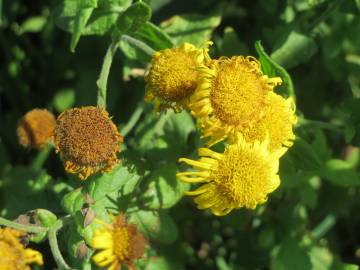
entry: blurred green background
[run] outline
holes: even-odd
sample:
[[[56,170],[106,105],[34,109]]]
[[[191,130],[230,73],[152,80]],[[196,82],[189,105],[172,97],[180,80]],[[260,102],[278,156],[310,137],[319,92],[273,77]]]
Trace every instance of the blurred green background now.
[[[359,169],[360,121],[360,0],[261,0],[257,1],[177,0],[148,0],[152,13],[151,22],[160,28],[153,36],[148,28],[141,28],[133,35],[155,49],[164,49],[172,43],[178,45],[186,41],[199,45],[210,39],[215,42],[210,51],[213,57],[239,55],[257,55],[253,44],[260,39],[266,52],[286,69],[292,78],[296,95],[299,123],[296,129],[298,140],[281,162],[281,186],[270,198],[268,203],[253,211],[239,210],[220,218],[196,209],[192,201],[175,193],[183,190],[176,184],[177,158],[193,156],[200,142],[194,123],[187,113],[164,115],[159,125],[159,115],[152,113],[152,106],[143,104],[144,86],[143,74],[150,58],[124,42],[114,60],[108,86],[108,110],[121,131],[136,110],[140,118],[136,126],[127,134],[122,155],[127,161],[135,165],[143,179],[137,193],[144,207],[165,212],[173,221],[171,229],[172,238],[165,243],[153,240],[147,259],[139,264],[141,269],[208,269],[231,270],[243,269],[308,270],[354,270],[360,263],[360,173]],[[71,35],[63,30],[70,29],[67,11],[77,1],[36,1],[0,0],[0,203],[1,215],[13,219],[27,211],[36,208],[46,208],[61,216],[64,212],[59,203],[65,193],[78,186],[77,182],[68,178],[58,157],[52,152],[41,170],[32,170],[29,165],[38,153],[20,148],[16,135],[16,122],[27,111],[36,107],[49,109],[57,115],[70,107],[96,104],[96,82],[106,50],[117,31],[116,26],[110,17],[116,15],[126,0],[99,0],[99,5],[82,34],[74,53],[70,52]],[[158,206],[156,194],[155,199],[145,192],[156,181],[173,191],[177,199],[166,207]],[[39,248],[47,255],[45,270],[54,268],[47,244],[40,244]],[[70,254],[64,246],[65,258]]]

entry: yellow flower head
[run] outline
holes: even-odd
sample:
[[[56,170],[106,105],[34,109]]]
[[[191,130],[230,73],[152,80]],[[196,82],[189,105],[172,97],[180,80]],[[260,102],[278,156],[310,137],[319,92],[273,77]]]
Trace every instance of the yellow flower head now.
[[[236,56],[229,59],[224,57],[217,60],[213,60],[208,66],[203,65],[199,70],[199,83],[197,88],[190,100],[189,106],[195,116],[199,118],[201,127],[204,129],[204,137],[211,136],[213,141],[217,141],[223,139],[232,130],[247,126],[261,118],[265,114],[263,109],[267,103],[267,94],[278,84],[282,82],[279,77],[269,78],[261,73],[260,63],[255,58],[251,57]]]
[[[147,241],[143,235],[139,233],[135,224],[127,224],[124,215],[120,214],[114,218],[113,224],[100,223],[104,224],[102,228],[95,231],[94,234],[91,245],[94,249],[101,249],[93,258],[93,261],[100,267],[104,267],[108,266],[108,270],[119,270],[123,264],[132,269],[133,261],[142,257],[145,251]]]
[[[197,69],[203,62],[207,49],[199,49],[189,43],[185,43],[181,47],[168,49],[156,52],[153,56],[148,74],[145,77],[147,92],[146,100],[155,100],[156,108],[160,105],[164,107],[171,107],[177,109],[184,107],[189,96],[193,93],[197,86],[198,73]]]
[[[79,108],[72,108],[62,113],[57,120],[57,124],[54,133],[54,138],[56,151],[60,152],[61,156],[64,161],[66,171],[70,173],[78,173],[81,180],[85,179],[94,173],[99,171],[104,172],[110,171],[114,165],[118,163],[117,154],[120,150],[120,144],[123,140],[116,127],[110,118],[107,110],[91,106]]]
[[[244,137],[247,142],[264,141],[267,137],[269,140],[269,150],[272,151],[284,147],[291,147],[295,138],[293,131],[293,126],[297,123],[297,118],[295,114],[295,105],[292,98],[285,99],[279,95],[273,92],[269,92],[267,96],[268,101],[264,108],[264,113],[263,117],[247,126],[232,129],[228,127],[224,127],[213,125],[211,121],[205,120],[201,123],[204,131],[204,137],[211,137],[207,144],[211,145],[220,140],[218,139],[228,137],[229,144],[236,141],[238,132]]]
[[[259,204],[264,203],[267,199],[267,195],[276,189],[280,183],[278,172],[279,160],[280,156],[284,153],[284,149],[280,149],[271,153],[268,150],[268,139],[261,143],[257,141],[253,143],[247,143],[240,135],[236,143],[228,146],[223,153],[218,153],[206,148],[199,148],[199,156],[201,157],[198,161],[182,158],[179,160],[193,166],[198,171],[182,172],[177,174],[180,180],[190,183],[205,183],[194,191],[187,192],[188,195],[193,195],[197,196],[194,200],[199,209],[203,209],[210,208],[214,215],[225,215],[234,209],[243,207],[253,209]]]
[[[21,243],[21,238],[25,236],[25,233],[13,229],[7,228],[0,228],[0,268],[3,270],[31,270],[29,264],[35,263],[39,265],[43,265],[43,258],[41,254],[37,251],[33,250],[29,248],[25,248]]]
[[[20,120],[18,124],[17,131],[19,142],[23,147],[39,149],[47,143],[52,136],[55,125],[55,118],[52,113],[45,109],[33,109],[25,114]]]
[[[293,126],[297,123],[297,118],[295,114],[295,106],[292,98],[285,99],[279,95],[273,92],[268,93],[269,102],[265,109],[265,113],[263,118],[249,127],[240,131],[246,140],[246,141],[253,142],[257,140],[262,142],[268,135],[269,141],[269,150],[273,151],[282,147],[291,147],[295,138],[293,131]],[[232,139],[233,138],[229,138],[231,143]]]

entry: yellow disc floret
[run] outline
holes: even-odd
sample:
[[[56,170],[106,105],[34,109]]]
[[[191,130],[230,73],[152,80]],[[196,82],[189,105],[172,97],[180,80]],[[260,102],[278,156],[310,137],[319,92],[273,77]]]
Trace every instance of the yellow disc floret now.
[[[204,131],[204,137],[210,137],[215,142],[224,138],[233,130],[248,126],[257,121],[264,115],[264,108],[267,104],[267,95],[276,85],[281,83],[281,79],[277,77],[273,78],[269,78],[261,73],[260,64],[255,58],[251,57],[236,56],[229,59],[224,57],[217,60],[213,60],[208,66],[203,65],[199,70],[199,84],[190,101],[189,106],[195,116],[199,118],[200,124]]]
[[[25,114],[20,120],[18,124],[17,131],[19,142],[23,147],[39,149],[47,143],[52,136],[55,125],[55,118],[52,113],[45,109],[33,109]]]
[[[58,117],[54,135],[56,150],[60,153],[65,165],[65,169],[70,173],[78,173],[81,179],[85,179],[92,174],[99,171],[105,172],[111,170],[114,165],[118,163],[117,154],[120,150],[120,145],[122,138],[113,122],[110,118],[106,110],[97,107],[87,106],[89,107],[76,108],[70,109],[64,112]]]
[[[39,265],[43,265],[43,258],[41,254],[37,251],[33,250],[29,248],[25,248],[21,243],[21,238],[25,236],[25,234],[19,231],[13,229],[7,228],[0,228],[0,268],[3,270],[31,270],[29,264],[35,263]]]
[[[198,73],[197,69],[204,59],[204,50],[198,49],[194,46],[188,43],[184,43],[181,47],[168,49],[156,52],[153,56],[148,74],[145,76],[147,92],[147,99],[154,100],[157,106],[160,105],[167,107],[179,108],[183,107],[186,100],[194,91],[197,86]]]
[[[125,217],[120,213],[114,220],[112,224],[107,224],[100,221],[103,226],[95,231],[91,245],[94,249],[98,249],[102,250],[93,256],[93,260],[98,266],[103,267],[108,266],[108,270],[113,270],[120,269],[122,264],[127,265],[131,270],[133,265],[134,260],[141,258],[144,253],[147,242],[143,235],[138,232],[136,225],[132,224],[127,224]]]
[[[243,207],[253,209],[259,204],[264,203],[267,199],[267,195],[273,191],[279,186],[280,182],[278,174],[279,158],[284,153],[284,149],[280,149],[271,153],[268,150],[268,141],[261,142],[247,143],[240,135],[236,143],[228,146],[223,153],[218,153],[206,148],[200,148],[199,151],[200,160],[198,161],[182,158],[179,160],[193,166],[197,171],[177,173],[177,175],[182,181],[192,183],[205,183],[194,191],[188,192],[188,195],[198,195],[194,200],[199,209],[203,209],[210,208],[214,215],[225,215],[234,209]]]

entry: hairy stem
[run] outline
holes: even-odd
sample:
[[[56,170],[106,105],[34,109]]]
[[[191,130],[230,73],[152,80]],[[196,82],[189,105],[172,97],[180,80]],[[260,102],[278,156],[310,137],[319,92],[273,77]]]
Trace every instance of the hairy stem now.
[[[112,42],[108,49],[104,58],[100,74],[98,79],[96,83],[98,87],[97,103],[98,107],[102,108],[106,108],[107,85],[107,83],[113,59],[114,56],[118,47],[118,43],[116,42]]]
[[[121,133],[121,135],[125,137],[128,133],[129,134],[136,124],[140,118],[144,110],[143,105],[140,104],[136,109],[131,116],[129,120],[126,124],[122,129],[120,133]]]
[[[48,144],[44,146],[44,148],[40,150],[35,158],[32,162],[31,167],[36,170],[40,170],[42,167],[44,163],[47,159],[50,153],[53,148],[53,144],[49,143]]]
[[[42,233],[47,232],[47,228],[33,225],[26,225],[11,221],[4,218],[0,217],[0,225],[2,225],[16,229],[22,231],[30,233]]]
[[[53,224],[49,229],[48,234],[49,243],[51,251],[54,257],[54,259],[59,269],[64,270],[73,270],[65,261],[60,251],[57,240],[57,234],[58,230],[62,228],[64,224],[64,220],[59,220]]]
[[[121,40],[125,41],[130,44],[141,50],[146,53],[150,56],[151,56],[156,52],[152,48],[143,42],[137,39],[127,35],[122,35]]]

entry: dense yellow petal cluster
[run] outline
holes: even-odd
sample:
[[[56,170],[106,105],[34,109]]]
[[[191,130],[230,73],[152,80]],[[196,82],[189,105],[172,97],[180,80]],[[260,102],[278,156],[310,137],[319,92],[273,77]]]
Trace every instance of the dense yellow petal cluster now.
[[[193,115],[199,119],[199,123],[204,132],[204,136],[210,138],[210,145],[225,138],[230,134],[242,130],[251,126],[265,116],[265,108],[270,105],[268,94],[272,91],[274,87],[282,82],[279,77],[270,78],[262,74],[259,61],[252,57],[235,56],[229,59],[224,57],[217,60],[212,60],[209,65],[203,65],[199,70],[199,80],[198,87],[190,99],[189,106]]]
[[[45,145],[51,139],[55,125],[56,121],[54,115],[46,109],[33,109],[25,114],[20,120],[17,127],[17,132],[20,144],[27,148],[32,148],[39,149]]]
[[[265,140],[261,143],[257,141],[253,143],[248,143],[240,136],[238,136],[236,143],[228,145],[223,153],[218,153],[213,151],[208,148],[200,148],[199,153],[200,159],[197,161],[181,157],[180,161],[191,165],[197,171],[183,172],[176,174],[182,181],[190,183],[205,183],[194,191],[188,192],[188,195],[193,195],[197,196],[194,200],[199,209],[203,209],[210,208],[214,215],[225,215],[234,209],[243,207],[253,209],[259,204],[264,203],[267,199],[267,194],[273,191],[279,186],[280,182],[278,174],[279,159],[285,151],[285,149],[279,149],[273,152],[268,151],[268,140]]]
[[[137,225],[127,223],[124,215],[120,214],[116,217],[113,217],[113,224],[108,224],[101,222],[102,228],[95,231],[91,246],[95,249],[101,250],[97,254],[93,256],[93,261],[100,267],[108,267],[108,270],[120,270],[122,265],[126,265],[131,269],[133,269],[133,262],[143,256],[147,243],[147,241],[143,235],[137,231]]]
[[[195,167],[195,171],[181,172],[177,174],[182,181],[192,183],[204,183],[197,189],[188,195],[196,195],[195,202],[200,209],[210,208],[215,215],[225,215],[234,209],[243,207],[252,209],[266,201],[267,195],[279,186],[280,180],[278,175],[279,159],[293,143],[295,136],[293,132],[293,128],[297,121],[294,102],[292,98],[284,98],[274,92],[274,88],[282,83],[281,77],[270,77],[262,73],[260,62],[252,56],[234,56],[230,58],[224,57],[212,60],[208,54],[208,49],[200,50],[189,44],[183,46],[158,52],[153,57],[150,70],[146,77],[147,85],[147,95],[157,103],[176,109],[188,109],[196,119],[202,132],[202,136],[206,138],[208,147],[224,140],[227,145],[224,153],[217,153],[208,148],[200,148],[199,153],[200,157],[199,161],[183,158],[179,160]]]
[[[155,53],[152,59],[150,69],[145,77],[147,93],[146,98],[149,100],[155,100],[156,108],[163,107],[171,107],[177,109],[185,107],[187,100],[197,87],[198,75],[197,68],[204,62],[204,50],[197,48],[191,44],[186,43],[177,48],[166,49]]]
[[[54,138],[56,151],[60,152],[61,156],[64,161],[66,171],[70,173],[75,173],[79,174],[80,179],[86,179],[92,174],[99,171],[104,172],[110,171],[114,165],[118,163],[117,154],[120,150],[120,145],[123,139],[119,133],[117,128],[110,118],[107,111],[105,109],[89,106],[88,107],[74,108],[68,110],[59,115],[54,133]]]
[[[25,235],[25,233],[10,228],[4,227],[6,228],[0,228],[0,269],[5,270],[31,270],[29,265],[33,263],[40,265],[43,265],[43,258],[41,254],[37,251],[27,248],[22,245],[21,240]]]

